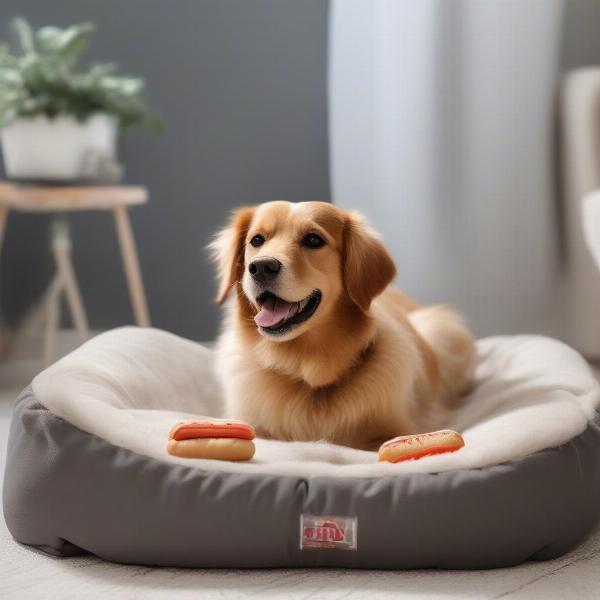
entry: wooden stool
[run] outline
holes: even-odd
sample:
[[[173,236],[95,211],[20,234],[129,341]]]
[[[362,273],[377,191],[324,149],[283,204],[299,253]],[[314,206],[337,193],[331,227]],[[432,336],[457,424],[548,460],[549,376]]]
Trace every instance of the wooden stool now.
[[[9,211],[45,213],[60,213],[85,210],[112,210],[136,325],[144,327],[151,326],[135,242],[128,214],[127,207],[147,203],[147,193],[144,187],[124,186],[72,186],[51,187],[0,183],[0,252]],[[54,333],[58,324],[60,295],[65,294],[74,325],[82,341],[89,337],[88,324],[71,259],[71,243],[65,219],[58,217],[53,220],[52,235],[52,250],[57,271],[48,291],[45,345],[45,359],[47,363],[51,362],[54,349]]]

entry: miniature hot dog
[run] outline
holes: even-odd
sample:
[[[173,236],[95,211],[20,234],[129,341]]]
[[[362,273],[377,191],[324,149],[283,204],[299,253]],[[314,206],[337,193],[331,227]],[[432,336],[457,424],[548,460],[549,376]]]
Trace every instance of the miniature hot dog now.
[[[390,462],[394,463],[409,460],[415,460],[427,456],[457,451],[464,446],[464,441],[462,437],[458,432],[451,430],[442,430],[438,431],[414,435],[400,436],[389,440],[380,446],[378,453],[378,460]]]
[[[254,429],[246,423],[234,421],[196,421],[176,424],[169,432],[169,440],[167,446],[167,453],[184,458],[197,458],[233,461],[249,460],[254,456],[255,448],[253,441],[255,434]]]

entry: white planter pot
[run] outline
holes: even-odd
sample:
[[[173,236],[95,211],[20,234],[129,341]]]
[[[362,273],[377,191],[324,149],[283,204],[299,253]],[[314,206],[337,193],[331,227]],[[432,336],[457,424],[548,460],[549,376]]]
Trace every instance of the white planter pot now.
[[[107,162],[114,163],[116,156],[117,123],[115,119],[109,115],[98,113],[81,122],[70,116],[61,116],[51,119],[44,116],[18,119],[2,129],[0,136],[2,144],[5,172],[8,177],[20,179],[55,180],[86,180],[98,178]]]

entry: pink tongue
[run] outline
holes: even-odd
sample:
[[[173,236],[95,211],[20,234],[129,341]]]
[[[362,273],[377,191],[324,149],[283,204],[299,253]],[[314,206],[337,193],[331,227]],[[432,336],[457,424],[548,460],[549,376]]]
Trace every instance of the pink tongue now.
[[[261,306],[261,310],[254,318],[256,324],[262,327],[270,327],[284,320],[291,318],[298,310],[300,304],[296,302],[290,303],[280,299],[271,297]]]

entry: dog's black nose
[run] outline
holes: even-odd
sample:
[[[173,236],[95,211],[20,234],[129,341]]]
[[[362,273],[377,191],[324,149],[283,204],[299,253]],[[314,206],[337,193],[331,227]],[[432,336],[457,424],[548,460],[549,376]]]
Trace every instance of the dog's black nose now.
[[[281,269],[281,262],[274,258],[268,257],[264,257],[262,258],[258,258],[250,263],[248,269],[254,280],[263,284],[276,278]]]

